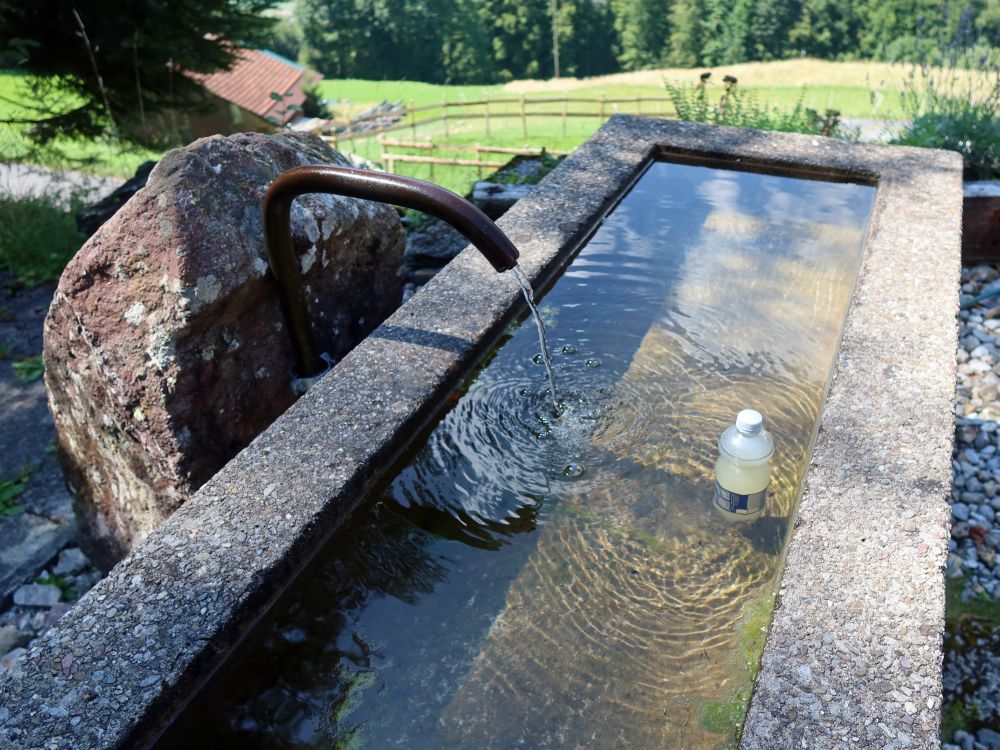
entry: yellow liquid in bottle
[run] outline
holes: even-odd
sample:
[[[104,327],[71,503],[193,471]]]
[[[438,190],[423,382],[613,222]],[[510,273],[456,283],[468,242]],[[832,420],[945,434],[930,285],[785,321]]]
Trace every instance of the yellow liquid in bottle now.
[[[723,453],[718,458],[715,466],[717,483],[721,489],[735,494],[749,496],[747,507],[731,512],[725,508],[717,496],[716,509],[725,517],[738,521],[754,520],[763,512],[766,497],[759,496],[767,489],[770,479],[770,466],[767,460],[750,464],[734,461]]]

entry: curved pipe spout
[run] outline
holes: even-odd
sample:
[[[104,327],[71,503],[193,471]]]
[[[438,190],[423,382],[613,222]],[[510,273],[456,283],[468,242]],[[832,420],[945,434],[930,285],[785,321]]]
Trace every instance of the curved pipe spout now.
[[[310,321],[298,260],[293,248],[290,227],[290,206],[295,197],[311,193],[328,193],[382,202],[422,211],[444,220],[464,235],[487,259],[499,273],[516,266],[518,251],[502,231],[475,205],[448,190],[420,180],[390,174],[337,166],[305,166],[287,170],[271,184],[263,199],[264,226],[269,266],[277,282],[281,307],[295,350],[299,377],[305,378],[322,372],[327,366],[317,352]]]

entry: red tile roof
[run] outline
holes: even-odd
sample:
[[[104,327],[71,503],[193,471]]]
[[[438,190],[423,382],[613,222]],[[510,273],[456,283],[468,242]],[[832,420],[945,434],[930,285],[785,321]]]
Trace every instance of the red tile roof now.
[[[206,76],[195,76],[209,92],[263,118],[272,118],[279,124],[285,124],[299,114],[295,109],[288,109],[289,104],[301,106],[305,98],[302,88],[303,79],[308,74],[305,69],[273,53],[259,50],[241,49],[236,51],[237,60],[230,70],[217,72]],[[277,101],[270,96],[273,92],[285,97],[281,102]],[[320,78],[315,73],[310,76]]]

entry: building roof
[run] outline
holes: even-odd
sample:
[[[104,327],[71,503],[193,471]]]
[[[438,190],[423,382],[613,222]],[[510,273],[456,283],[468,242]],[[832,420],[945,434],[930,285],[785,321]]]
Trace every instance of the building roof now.
[[[320,76],[285,58],[270,51],[246,49],[235,50],[237,59],[231,69],[197,77],[204,87],[213,94],[265,119],[271,119],[278,124],[286,124],[300,113],[295,109],[290,109],[289,105],[301,106],[305,99],[302,85],[307,75],[317,80]],[[272,93],[283,95],[282,101],[274,100]]]

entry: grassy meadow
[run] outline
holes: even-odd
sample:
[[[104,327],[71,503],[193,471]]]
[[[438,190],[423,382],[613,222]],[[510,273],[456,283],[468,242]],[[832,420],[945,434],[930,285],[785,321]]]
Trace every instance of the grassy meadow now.
[[[720,94],[723,75],[736,75],[742,89],[753,92],[760,102],[790,109],[798,103],[817,110],[838,109],[844,117],[894,119],[902,115],[900,96],[911,70],[909,66],[880,63],[797,60],[721,66],[712,70],[712,83]],[[418,107],[465,100],[535,98],[567,94],[584,98],[665,97],[664,81],[695,83],[702,68],[635,71],[586,79],[526,80],[487,86],[451,86],[408,81],[324,80],[319,85],[322,96],[330,101],[336,117],[347,117],[383,100],[400,101]],[[492,104],[489,134],[482,118],[462,118],[459,110],[449,110],[454,116],[446,125],[440,122],[398,131],[392,137],[435,140],[434,156],[471,158],[470,150],[475,144],[572,150],[600,126],[600,117],[572,117],[563,124],[559,104],[546,105],[553,115],[529,117],[525,133],[519,117],[502,117],[503,112],[514,113],[518,104]],[[23,125],[1,125],[0,130],[0,160],[24,161],[54,168],[70,168],[102,175],[129,176],[143,160],[157,157],[159,153],[145,149],[125,149],[111,141],[60,141],[53,150],[34,153],[24,135]],[[476,168],[417,164],[397,164],[398,172],[428,179],[464,193],[477,177]],[[30,112],[17,103],[24,100],[25,80],[17,74],[0,71],[0,116],[25,116]],[[373,162],[380,158],[380,149],[374,139],[355,139],[339,145]],[[670,102],[645,101],[641,114],[672,116]],[[635,112],[635,103],[607,104],[606,113]],[[570,108],[597,110],[596,104],[573,104]],[[432,111],[418,114],[418,121],[441,113]],[[421,150],[393,149],[401,153],[427,154]],[[500,155],[483,157],[501,161]]]

